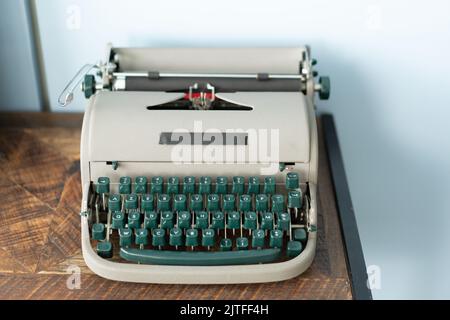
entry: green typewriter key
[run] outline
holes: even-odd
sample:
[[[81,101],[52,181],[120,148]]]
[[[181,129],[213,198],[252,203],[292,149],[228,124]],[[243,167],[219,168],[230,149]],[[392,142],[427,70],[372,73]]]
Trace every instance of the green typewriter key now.
[[[285,211],[285,207],[284,196],[280,194],[277,194],[272,196],[272,212],[274,212],[276,213]]]
[[[191,248],[198,246],[198,230],[196,229],[188,229],[186,232],[186,240],[185,245],[188,246],[193,247]]]
[[[103,210],[106,210],[106,201],[105,196],[110,190],[110,181],[108,177],[99,177],[98,180],[98,182],[96,186],[96,190],[99,195],[101,195],[102,199],[102,206]]]
[[[210,248],[209,247],[216,245],[215,244],[215,231],[212,229],[203,229],[202,232],[202,246]]]
[[[220,176],[216,178],[216,184],[215,193],[218,194],[222,194],[222,195],[227,193],[227,190],[228,178],[223,176]]]
[[[141,224],[141,220],[140,222],[141,217],[140,213],[136,211],[133,211],[128,214],[128,228],[135,229],[136,229],[140,228]]]
[[[195,192],[195,177],[191,176],[186,176],[188,177],[184,177],[183,182],[183,188],[182,192],[185,194],[194,194]]]
[[[136,229],[135,239],[135,243],[138,245],[143,245],[143,246],[148,244],[148,231],[146,228]]]
[[[163,192],[163,181],[164,183],[163,177],[159,176],[154,176],[156,177],[152,177],[151,182],[151,193],[154,194],[162,194]]]
[[[280,212],[282,213],[277,213],[277,227],[283,231],[287,231],[290,229],[291,219],[290,214],[285,212]]]
[[[287,245],[287,250],[286,250],[288,258],[289,257],[294,257],[299,255],[302,251],[303,247],[301,242],[297,241],[289,241]]]
[[[171,229],[169,235],[169,244],[176,247],[184,245],[183,244],[183,239],[182,237],[183,233],[181,229],[174,227],[176,228]]]
[[[244,177],[240,176],[234,176],[233,179],[232,185],[232,189],[231,193],[240,195],[244,193],[244,185],[245,181]]]
[[[203,210],[203,199],[201,195],[197,194],[193,194],[191,197],[190,209],[193,211],[198,211]]]
[[[154,211],[147,211],[149,212],[145,212],[144,219],[144,227],[148,229],[154,229],[158,227],[158,214]]]
[[[232,194],[228,194],[223,196],[223,203],[222,207],[223,211],[230,211],[235,210],[235,202],[236,204],[235,196]]]
[[[257,227],[257,214],[254,212],[246,212],[244,216],[244,228],[248,230],[255,230]]]
[[[151,194],[146,194],[142,196],[141,201],[141,210],[145,212],[154,210],[154,196]]]
[[[185,211],[187,207],[187,198],[185,194],[176,194],[174,198],[174,210],[177,211]]]
[[[162,229],[153,229],[152,232],[152,245],[158,247],[165,246],[166,242],[166,241],[165,237],[166,231]]]
[[[178,213],[178,218],[177,222],[178,228],[185,229],[187,229],[191,227],[191,213],[187,211],[182,211]]]
[[[107,241],[103,242],[101,242],[97,243],[97,253],[100,257],[105,258],[112,258],[113,254],[113,247],[111,242]]]
[[[306,230],[302,228],[299,228],[294,230],[294,240],[299,241],[303,244],[305,244],[307,240],[307,235]]]
[[[275,248],[282,248],[283,242],[283,232],[280,230],[271,230],[270,234],[269,245],[270,247]]]
[[[119,193],[122,194],[130,194],[131,192],[131,178],[127,176],[123,176],[125,177],[120,177],[119,182]]]
[[[273,229],[274,217],[272,212],[265,212],[261,214],[261,229],[265,230],[269,230]]]
[[[286,185],[286,189],[290,190],[299,188],[299,174],[295,172],[288,172],[286,176],[286,182],[285,180]]]
[[[223,251],[231,251],[232,249],[232,240],[227,238],[222,238],[220,242],[220,250]]]
[[[104,194],[109,193],[110,191],[110,179],[107,177],[99,177],[97,183],[96,188],[96,192],[101,195]]]
[[[165,211],[161,213],[161,228],[164,229],[170,229],[174,227],[174,215],[172,211]]]
[[[104,240],[106,235],[106,229],[104,224],[100,223],[96,223],[92,225],[92,239],[97,240]]]
[[[276,191],[276,184],[275,177],[271,176],[268,176],[264,178],[264,186],[263,193],[268,194],[274,194]]]
[[[261,212],[259,211],[263,212],[268,210],[268,199],[267,195],[263,194],[260,194],[256,196],[256,211]]]
[[[121,199],[120,195],[116,194],[112,194],[109,196],[108,203],[108,207],[110,211],[117,211],[121,210]]]
[[[143,194],[147,193],[147,178],[144,176],[137,176],[135,180],[135,193],[138,194]]]
[[[119,229],[124,228],[125,224],[125,215],[123,212],[117,211],[112,214],[112,229]]]
[[[224,229],[225,226],[225,222],[224,213],[220,211],[218,211],[213,213],[211,227],[214,229]]]
[[[264,230],[258,229],[253,232],[252,239],[252,247],[256,248],[260,248],[264,247],[265,243],[265,234]]]
[[[302,200],[301,191],[297,190],[295,191],[289,191],[288,196],[288,207],[291,208],[301,208],[302,206]]]
[[[211,193],[211,184],[212,180],[211,177],[207,176],[202,176],[204,177],[200,177],[199,188],[199,193],[203,195],[203,194],[207,194]]]
[[[237,250],[247,250],[249,245],[249,242],[247,238],[245,237],[240,237],[236,239],[236,244]]]
[[[213,212],[219,210],[219,196],[216,194],[209,194],[207,198],[207,211]]]
[[[119,243],[121,247],[127,247],[131,245],[132,243],[132,233],[130,229],[126,228],[123,228],[119,229],[119,236],[120,238]]]
[[[178,194],[179,192],[179,178],[177,177],[169,177],[167,183],[167,194],[171,195],[174,194]]]
[[[251,210],[251,198],[249,195],[245,194],[240,196],[239,205],[240,212],[241,211],[246,212]]]
[[[199,229],[204,229],[208,228],[209,223],[208,218],[208,213],[205,211],[198,211],[197,213],[196,211],[196,215],[195,219],[196,219],[195,227]]]
[[[157,211],[169,211],[170,209],[170,197],[166,194],[159,194],[158,196],[157,207]]]
[[[227,227],[228,229],[232,229],[233,231],[240,228],[240,213],[235,211],[232,211],[228,213],[227,218]]]
[[[260,191],[259,177],[253,176],[254,177],[249,177],[248,186],[248,194],[255,195],[259,193]]]
[[[136,194],[127,194],[125,200],[125,209],[130,210],[139,208],[138,207],[138,199]]]

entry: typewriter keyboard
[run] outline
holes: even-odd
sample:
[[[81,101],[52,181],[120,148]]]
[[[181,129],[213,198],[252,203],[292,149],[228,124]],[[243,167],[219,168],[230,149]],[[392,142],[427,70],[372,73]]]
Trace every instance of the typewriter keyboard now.
[[[94,185],[94,191],[90,200],[91,216],[91,233],[92,243],[100,257],[116,260],[147,264],[172,265],[231,265],[264,263],[282,261],[295,257],[301,253],[306,244],[308,233],[307,223],[308,201],[306,185],[301,185],[298,173],[290,172],[286,175],[285,184],[276,184],[274,176],[244,177],[240,176],[228,177],[159,177],[121,177],[114,189],[118,193],[110,193],[111,185],[109,177],[100,177]]]

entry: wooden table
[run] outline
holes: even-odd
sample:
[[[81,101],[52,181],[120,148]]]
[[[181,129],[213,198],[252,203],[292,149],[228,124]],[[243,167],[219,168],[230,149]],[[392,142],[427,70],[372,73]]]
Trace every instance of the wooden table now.
[[[90,271],[84,263],[80,248],[80,200],[79,147],[82,118],[79,114],[11,113],[0,113],[0,299],[348,299],[352,299],[351,280],[349,276],[333,188],[323,142],[321,137],[320,147],[318,242],[316,257],[311,268],[299,277],[278,283],[230,285],[158,285],[115,282],[101,278]],[[69,265],[81,269],[81,289],[68,289],[66,283],[69,277]]]

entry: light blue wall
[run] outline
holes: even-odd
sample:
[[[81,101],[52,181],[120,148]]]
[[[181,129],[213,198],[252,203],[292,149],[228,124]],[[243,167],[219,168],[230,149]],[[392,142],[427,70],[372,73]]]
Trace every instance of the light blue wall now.
[[[35,62],[34,48],[32,40],[31,23],[28,7],[28,1],[24,0],[2,0],[0,3],[0,12],[1,16],[0,21],[0,111],[15,110],[38,111],[41,106],[41,99],[38,82],[37,64]]]
[[[319,60],[318,69],[332,78],[332,94],[330,102],[319,102],[320,110],[335,113],[348,177],[367,263],[381,267],[381,289],[373,291],[376,298],[450,298],[450,182],[450,62],[450,25],[448,1],[361,0],[327,1],[227,1],[220,4],[213,1],[166,1],[159,3],[144,1],[37,0],[37,10],[42,41],[45,67],[52,110],[61,111],[56,104],[57,95],[67,81],[84,62],[93,62],[102,57],[105,43],[111,41],[118,46],[289,46],[311,44],[314,56]],[[69,111],[82,111],[85,102],[79,94]]]

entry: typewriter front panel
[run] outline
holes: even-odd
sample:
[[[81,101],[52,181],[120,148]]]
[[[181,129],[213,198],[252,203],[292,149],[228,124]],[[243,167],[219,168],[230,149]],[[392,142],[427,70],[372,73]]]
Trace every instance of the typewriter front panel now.
[[[309,163],[310,139],[310,130],[305,96],[298,92],[245,92],[217,94],[217,98],[233,102],[237,105],[250,108],[242,110],[161,110],[151,108],[162,105],[166,102],[179,100],[183,95],[175,93],[153,92],[101,92],[94,97],[89,113],[91,125],[89,129],[88,162],[120,161],[151,162],[173,162],[174,144],[161,142],[162,134],[168,134],[176,139],[183,133],[199,133],[206,137],[198,143],[192,139],[191,143],[193,151],[191,163],[203,163],[209,160],[197,157],[194,148],[205,147],[208,142],[207,136],[215,133],[246,134],[247,144],[234,145],[234,140],[229,143],[223,140],[224,158],[225,162],[227,154],[240,154],[236,158],[236,162],[268,162],[271,151],[278,153],[276,162]],[[253,150],[257,150],[253,155],[248,154]],[[266,154],[261,149],[267,148]],[[271,135],[275,141],[270,140]]]

